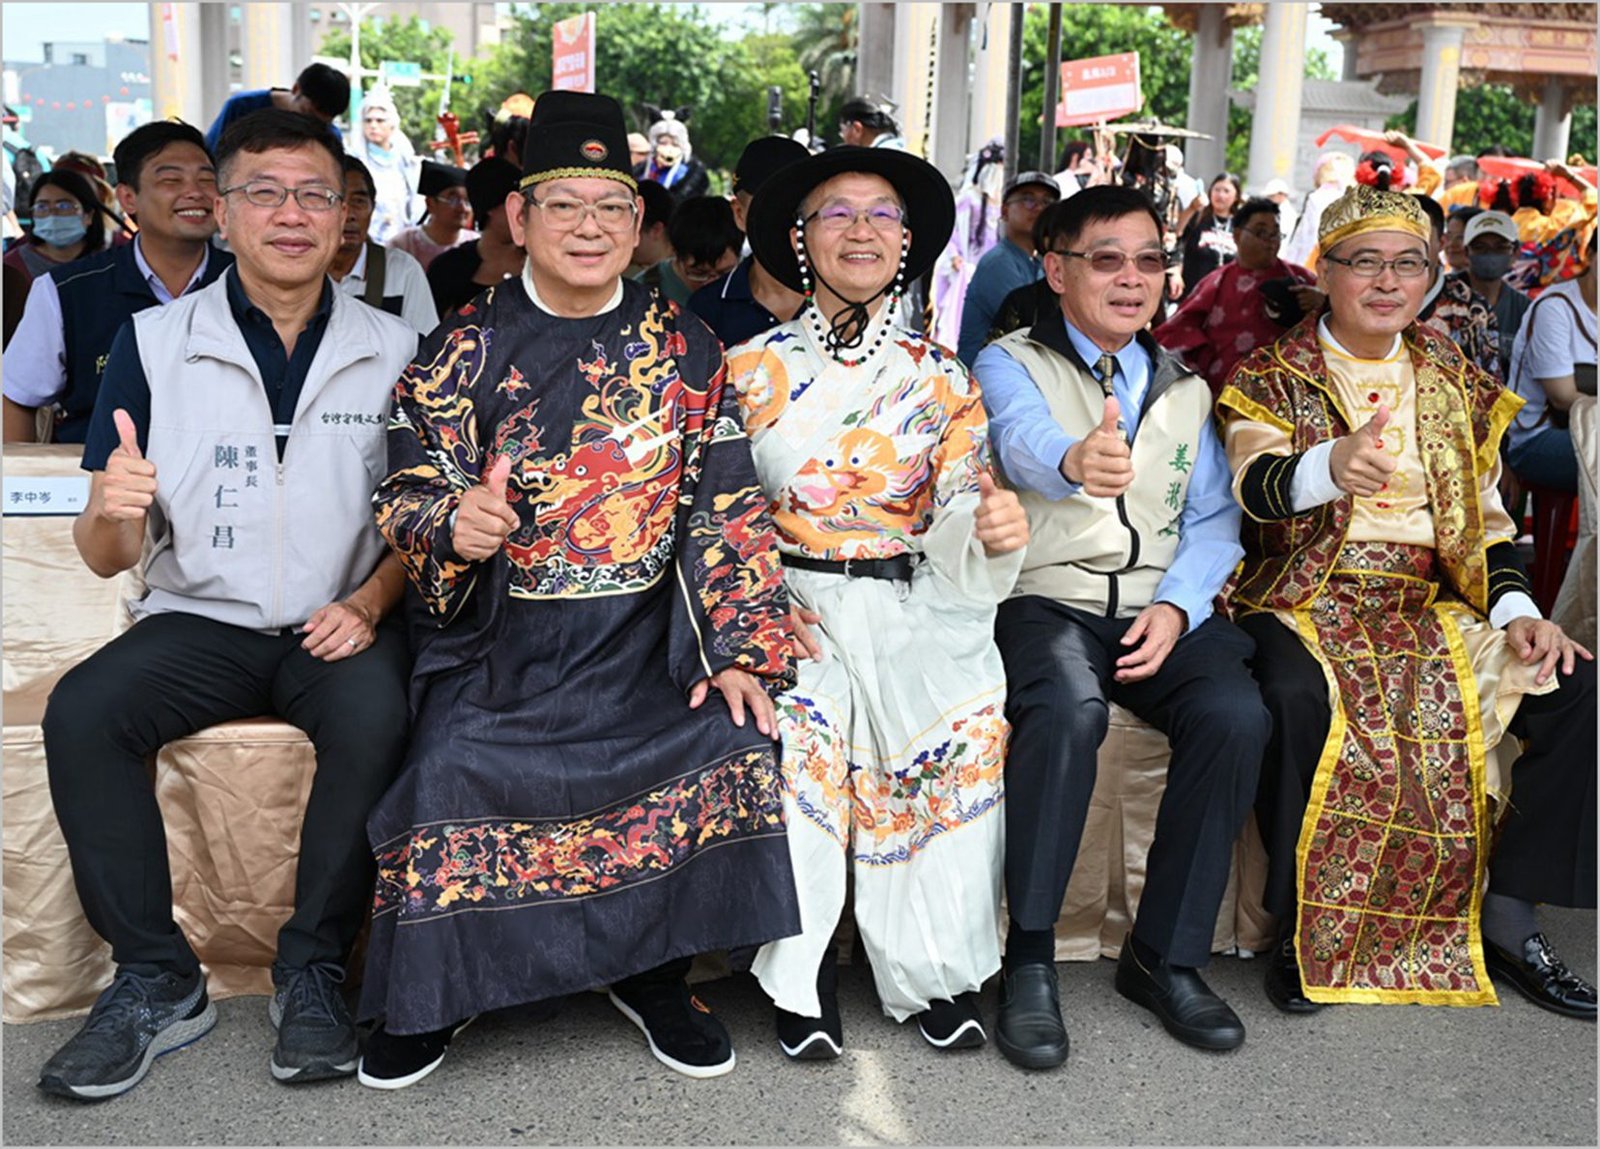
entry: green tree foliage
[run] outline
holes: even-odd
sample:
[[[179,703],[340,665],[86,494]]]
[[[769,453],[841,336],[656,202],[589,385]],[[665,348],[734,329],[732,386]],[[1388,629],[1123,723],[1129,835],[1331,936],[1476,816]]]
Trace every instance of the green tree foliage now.
[[[791,37],[802,71],[807,74],[805,96],[809,102],[809,72],[817,71],[820,87],[816,123],[819,136],[834,139],[839,115],[844,103],[857,93],[855,77],[859,37],[858,8],[852,4],[805,4],[791,6],[793,29]]]
[[[1145,102],[1142,114],[1158,116],[1164,121],[1181,125],[1186,118],[1190,67],[1192,54],[1190,37],[1167,22],[1158,8],[1112,4],[1062,4],[1062,60],[1071,60],[1138,50],[1140,54],[1140,76]],[[1019,168],[1036,167],[1040,153],[1045,61],[1048,42],[1048,6],[1029,5],[1024,21],[1023,40],[1024,66],[1020,106]],[[1066,139],[1089,139],[1091,129],[1064,129],[1057,135],[1057,157]]]
[[[383,60],[419,62],[423,72],[443,76],[450,65],[452,33],[446,28],[427,26],[414,15],[404,20],[371,18],[361,21],[360,58],[363,68],[377,69]],[[420,154],[427,154],[425,145],[436,137],[436,120],[444,82],[424,80],[419,87],[394,87],[391,91],[400,114],[403,129]],[[349,59],[351,38],[348,30],[341,28],[330,32],[321,41],[318,54]],[[457,106],[466,89],[457,86],[452,93],[452,103]],[[363,79],[363,88],[370,88],[376,81],[376,77]],[[460,75],[467,67],[458,58],[455,70]],[[457,112],[465,122],[468,117],[459,106]],[[354,132],[361,131],[358,123],[351,126]]]
[[[487,64],[476,66],[478,102],[493,107],[519,89],[536,96],[550,84],[552,24],[591,9],[596,12],[596,63],[599,89],[621,102],[631,130],[645,130],[650,122],[644,105],[690,109],[690,133],[697,158],[712,168],[731,168],[747,141],[767,132],[767,86],[781,86],[784,115],[783,131],[803,125],[808,86],[788,33],[750,33],[727,37],[697,5],[600,4],[554,3],[516,9],[513,22]]]
[[[1487,84],[1461,91],[1457,98],[1451,154],[1477,155],[1492,144],[1501,144],[1513,155],[1545,160],[1553,157],[1532,157],[1536,109],[1533,104],[1521,100],[1509,86]],[[1573,113],[1568,152],[1576,151],[1592,162],[1597,146],[1596,110],[1593,104],[1576,106]],[[1386,127],[1415,132],[1418,102],[1412,101],[1408,108],[1388,121]]]

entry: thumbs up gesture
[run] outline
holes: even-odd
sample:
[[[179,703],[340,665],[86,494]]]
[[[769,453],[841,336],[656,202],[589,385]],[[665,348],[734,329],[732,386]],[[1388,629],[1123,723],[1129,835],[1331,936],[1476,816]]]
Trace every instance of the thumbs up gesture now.
[[[511,464],[510,456],[501,455],[484,477],[483,482],[467,491],[461,498],[452,535],[452,546],[462,557],[475,561],[488,558],[497,552],[507,537],[521,522],[507,500],[506,493]]]
[[[1383,489],[1398,466],[1398,459],[1384,448],[1383,432],[1392,416],[1387,405],[1381,405],[1368,423],[1338,440],[1330,452],[1329,463],[1333,480],[1343,492],[1363,497],[1372,497]]]
[[[1114,396],[1106,396],[1101,422],[1086,436],[1068,449],[1061,463],[1062,474],[1070,482],[1081,485],[1086,494],[1102,497],[1117,497],[1127,489],[1134,477],[1130,449],[1120,425],[1121,419],[1120,405]]]
[[[119,445],[108,457],[100,489],[103,515],[110,521],[143,524],[157,490],[156,467],[142,455],[134,422],[127,411],[119,408],[114,411],[113,418],[119,435]]]
[[[978,473],[979,503],[975,517],[975,533],[989,557],[993,557],[1016,551],[1025,546],[1030,538],[1027,516],[1015,493],[1000,486],[986,469]]]

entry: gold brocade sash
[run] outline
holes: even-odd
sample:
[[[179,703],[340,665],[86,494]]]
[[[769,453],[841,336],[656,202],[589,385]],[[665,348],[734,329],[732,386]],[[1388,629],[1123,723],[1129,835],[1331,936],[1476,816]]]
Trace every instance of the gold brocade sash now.
[[[1298,956],[1305,992],[1315,1002],[1476,1005],[1497,1002],[1485,971],[1480,933],[1481,888],[1489,845],[1483,735],[1475,680],[1451,606],[1434,602],[1439,589],[1432,549],[1381,543],[1353,543],[1344,545],[1320,594],[1294,617],[1304,643],[1322,665],[1333,689],[1332,725],[1315,776],[1298,847]]]

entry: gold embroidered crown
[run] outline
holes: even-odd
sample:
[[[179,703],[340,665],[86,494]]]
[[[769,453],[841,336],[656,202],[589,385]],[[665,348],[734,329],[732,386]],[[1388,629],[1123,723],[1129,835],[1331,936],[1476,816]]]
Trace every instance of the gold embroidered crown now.
[[[1319,222],[1319,248],[1324,254],[1346,239],[1376,231],[1402,231],[1425,241],[1431,238],[1431,223],[1414,196],[1402,192],[1384,191],[1356,183],[1324,210]]]

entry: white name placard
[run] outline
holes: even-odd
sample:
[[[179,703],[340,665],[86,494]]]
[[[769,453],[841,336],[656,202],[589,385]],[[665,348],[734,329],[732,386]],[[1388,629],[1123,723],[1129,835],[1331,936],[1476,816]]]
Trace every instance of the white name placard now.
[[[21,515],[76,515],[86,507],[90,488],[90,477],[86,474],[79,476],[5,476],[3,483],[3,512],[4,516]]]

